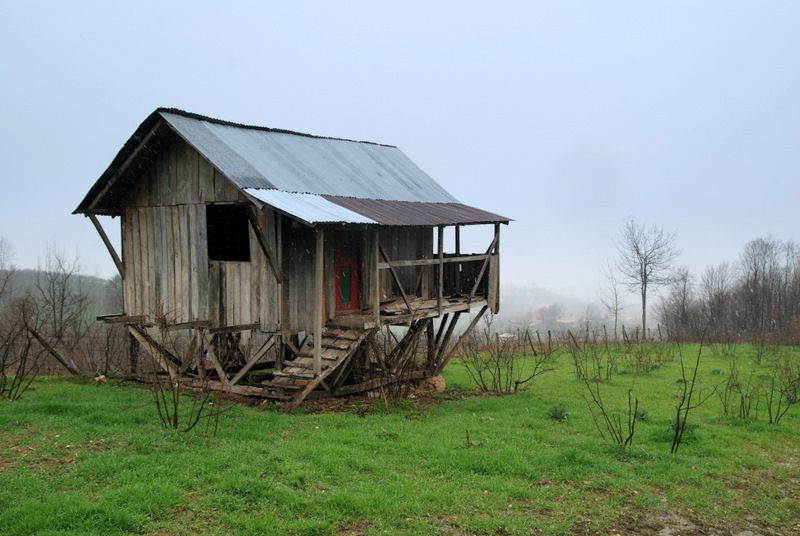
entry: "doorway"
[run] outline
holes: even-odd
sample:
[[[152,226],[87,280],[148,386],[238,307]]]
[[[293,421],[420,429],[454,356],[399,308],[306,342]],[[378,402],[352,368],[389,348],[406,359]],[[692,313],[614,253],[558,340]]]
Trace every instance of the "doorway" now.
[[[361,240],[360,233],[353,231],[342,231],[336,233],[334,239],[335,290],[336,311],[347,311],[360,310],[361,306],[360,299],[360,260],[359,256]]]

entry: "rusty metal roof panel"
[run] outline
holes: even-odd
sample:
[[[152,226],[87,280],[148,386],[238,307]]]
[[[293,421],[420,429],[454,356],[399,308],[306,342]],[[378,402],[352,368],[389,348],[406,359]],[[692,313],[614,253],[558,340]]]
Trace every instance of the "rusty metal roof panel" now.
[[[286,192],[273,189],[244,188],[243,191],[248,195],[286,214],[307,224],[330,223],[343,223],[376,224],[377,222],[345,207],[330,201],[324,197],[317,194]]]
[[[323,196],[329,201],[372,220],[381,225],[415,226],[426,226],[487,223],[507,223],[511,221],[509,218],[460,203],[440,203],[363,199],[334,196]]]
[[[396,147],[365,142],[313,136],[271,129],[233,124],[190,114],[164,110],[159,113],[174,130],[240,188],[256,188],[360,198],[415,202],[457,203],[456,199],[417,166],[401,151]]]

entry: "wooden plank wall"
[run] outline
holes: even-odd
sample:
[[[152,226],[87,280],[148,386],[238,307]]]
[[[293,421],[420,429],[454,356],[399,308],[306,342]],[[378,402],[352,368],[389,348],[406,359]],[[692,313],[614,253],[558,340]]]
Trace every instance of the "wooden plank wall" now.
[[[248,324],[260,321],[263,330],[273,330],[278,322],[277,282],[251,228],[250,233],[251,262],[208,262],[205,205],[212,202],[245,202],[234,186],[185,142],[178,140],[163,152],[152,166],[144,171],[136,186],[128,195],[122,218],[122,248],[126,274],[123,287],[125,310],[130,315],[146,315],[150,321],[162,316],[170,323],[209,321],[213,327]],[[259,212],[260,222],[271,245],[276,249],[275,213],[266,209]]]
[[[284,312],[287,316],[284,320],[286,329],[291,333],[302,331],[311,332],[313,325],[313,274],[315,242],[313,229],[291,224],[290,220],[285,219],[282,227],[284,234],[282,242],[283,246],[282,271],[285,282],[283,286]],[[331,281],[329,277],[326,273],[326,281]]]

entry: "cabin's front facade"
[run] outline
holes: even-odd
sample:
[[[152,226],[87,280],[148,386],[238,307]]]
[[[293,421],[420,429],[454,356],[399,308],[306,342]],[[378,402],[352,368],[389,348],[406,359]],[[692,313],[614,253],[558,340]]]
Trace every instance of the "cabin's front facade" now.
[[[92,219],[122,275],[124,312],[103,319],[127,324],[132,336],[172,378],[228,391],[283,400],[289,410],[315,390],[334,395],[377,387],[388,382],[417,379],[440,371],[452,354],[454,326],[459,316],[476,306],[479,315],[499,308],[499,227],[509,219],[459,203],[395,147],[233,124],[175,110],[159,109],[144,121],[75,211]],[[460,251],[460,228],[474,224],[492,224],[494,236],[484,252],[468,255]],[[122,255],[114,250],[96,216],[120,217]],[[153,333],[155,329],[185,332],[191,342],[182,353],[168,348]],[[388,324],[409,327],[401,337],[384,331],[391,344],[377,344],[377,337]],[[454,252],[444,252],[445,232],[453,233]],[[417,351],[425,337],[426,362],[417,364]]]

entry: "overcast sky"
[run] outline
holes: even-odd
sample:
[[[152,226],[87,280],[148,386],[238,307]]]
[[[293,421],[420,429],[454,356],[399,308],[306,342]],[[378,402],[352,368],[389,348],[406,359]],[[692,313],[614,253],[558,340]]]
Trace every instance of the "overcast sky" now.
[[[88,219],[69,214],[142,120],[158,106],[170,106],[234,121],[395,144],[460,200],[514,218],[502,237],[503,282],[538,285],[563,294],[591,297],[596,292],[600,265],[615,254],[614,241],[626,217],[677,231],[682,252],[679,262],[696,271],[711,263],[735,259],[745,242],[759,236],[800,239],[800,2],[535,2],[470,4],[463,2],[161,2],[1,2],[0,7],[0,234],[12,244],[18,266],[34,267],[50,241],[81,255],[85,273],[110,277],[114,266]]]

